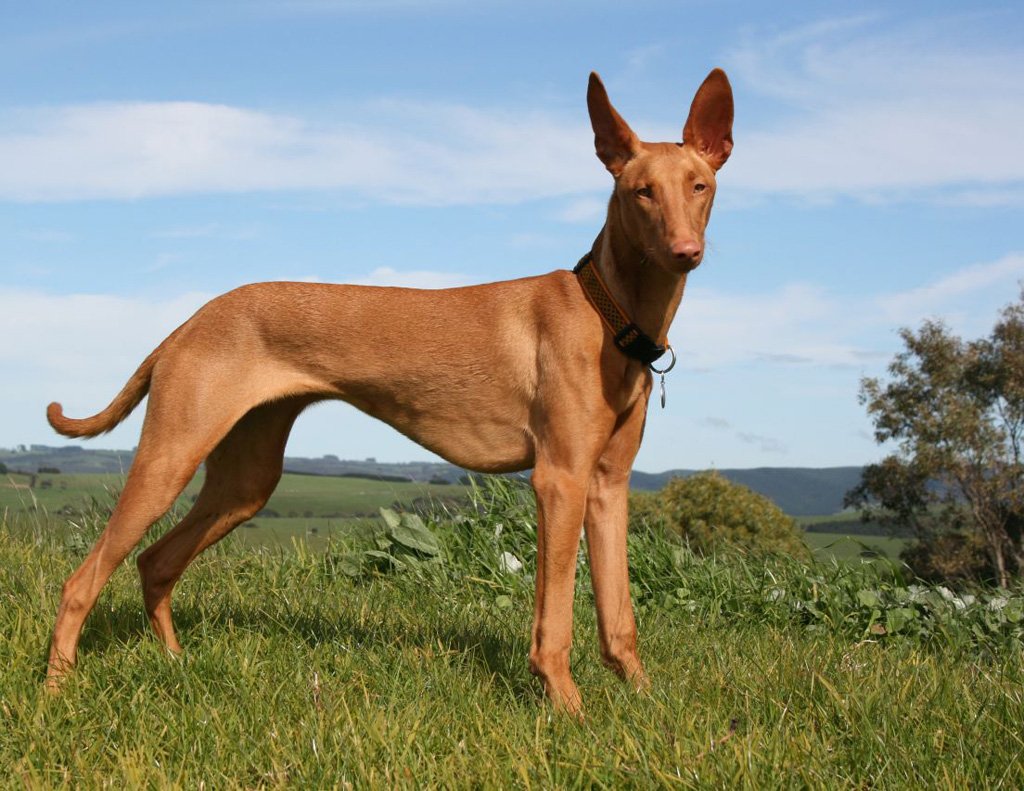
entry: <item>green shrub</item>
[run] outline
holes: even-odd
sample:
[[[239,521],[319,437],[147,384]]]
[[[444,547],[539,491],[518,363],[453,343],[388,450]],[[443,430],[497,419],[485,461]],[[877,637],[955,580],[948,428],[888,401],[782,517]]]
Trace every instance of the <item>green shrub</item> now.
[[[663,531],[682,537],[698,552],[707,553],[731,547],[757,552],[775,552],[806,556],[807,549],[795,520],[784,513],[769,499],[712,471],[683,478],[674,478],[657,494],[636,494],[631,497],[631,521],[634,528]]]

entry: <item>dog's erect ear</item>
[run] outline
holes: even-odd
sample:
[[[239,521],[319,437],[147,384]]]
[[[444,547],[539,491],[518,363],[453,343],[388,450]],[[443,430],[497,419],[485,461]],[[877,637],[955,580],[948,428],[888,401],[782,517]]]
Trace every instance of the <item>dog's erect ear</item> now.
[[[587,103],[592,126],[595,136],[595,144],[596,154],[613,176],[618,177],[626,163],[635,155],[639,148],[639,139],[610,103],[607,93],[597,73],[593,71],[590,75],[587,96]]]
[[[728,159],[733,147],[732,132],[734,110],[731,87],[725,72],[716,68],[710,72],[698,90],[692,102],[688,118],[683,129],[683,142],[692,145],[703,158],[717,171]]]

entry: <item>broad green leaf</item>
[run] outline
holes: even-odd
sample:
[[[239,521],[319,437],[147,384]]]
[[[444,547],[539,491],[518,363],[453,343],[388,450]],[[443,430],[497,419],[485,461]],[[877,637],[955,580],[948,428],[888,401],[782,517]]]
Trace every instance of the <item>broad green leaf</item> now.
[[[900,632],[912,621],[916,619],[918,615],[916,610],[912,608],[894,608],[886,612],[886,624],[887,630],[891,633]]]
[[[876,607],[881,606],[881,599],[876,590],[862,589],[857,592],[857,599],[863,606],[870,607]]]
[[[389,536],[396,543],[404,547],[429,556],[439,555],[441,547],[437,539],[426,527],[418,516],[413,514],[402,514],[398,524],[390,526]]]
[[[392,529],[400,525],[401,520],[398,514],[393,509],[382,507],[379,510],[381,516],[389,528]]]

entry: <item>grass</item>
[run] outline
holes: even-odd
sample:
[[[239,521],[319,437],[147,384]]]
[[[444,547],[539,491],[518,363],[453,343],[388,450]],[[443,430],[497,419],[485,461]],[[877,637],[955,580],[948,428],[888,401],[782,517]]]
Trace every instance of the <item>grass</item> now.
[[[739,556],[701,558],[655,535],[635,535],[630,552],[643,655],[655,685],[649,695],[636,695],[601,667],[585,565],[580,570],[573,670],[585,699],[587,718],[582,724],[552,715],[526,668],[532,601],[530,577],[500,571],[498,553],[513,552],[532,569],[532,526],[527,499],[513,486],[474,491],[474,506],[431,525],[443,548],[435,557],[416,555],[365,533],[315,553],[301,542],[291,550],[246,548],[242,530],[195,562],[175,595],[176,622],[186,654],[169,658],[148,634],[133,568],[116,573],[86,625],[79,666],[59,697],[42,693],[44,655],[61,584],[81,558],[82,536],[43,518],[9,517],[0,527],[0,761],[10,785],[31,787],[515,787],[533,788],[706,787],[1021,787],[1024,783],[1024,674],[1021,651],[1022,592],[969,596],[915,587],[870,565],[814,564]],[[398,564],[383,564],[365,548],[383,546]],[[98,525],[85,519],[79,528],[91,540]]]

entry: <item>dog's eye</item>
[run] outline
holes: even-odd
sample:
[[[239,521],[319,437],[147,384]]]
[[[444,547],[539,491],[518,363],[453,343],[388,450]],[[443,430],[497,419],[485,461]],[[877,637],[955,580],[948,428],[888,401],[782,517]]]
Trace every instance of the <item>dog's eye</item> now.
[[[653,192],[650,186],[643,186],[635,190],[635,195],[639,198],[649,199],[653,197]]]
[[[703,183],[697,182],[699,183],[695,183],[693,189],[694,193],[702,193],[707,189],[707,185]]]

